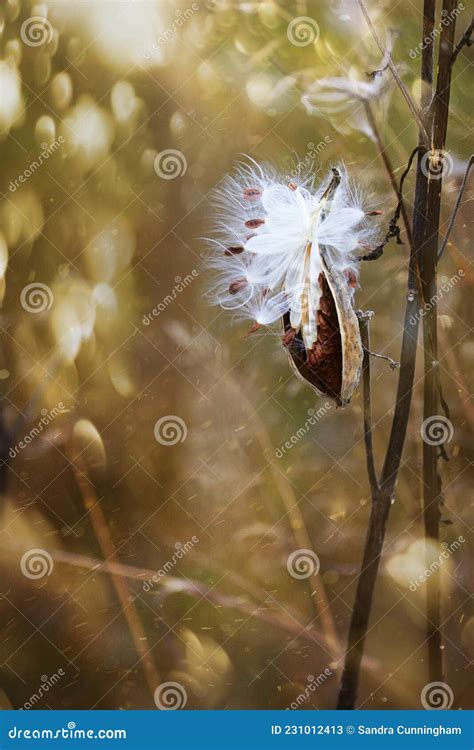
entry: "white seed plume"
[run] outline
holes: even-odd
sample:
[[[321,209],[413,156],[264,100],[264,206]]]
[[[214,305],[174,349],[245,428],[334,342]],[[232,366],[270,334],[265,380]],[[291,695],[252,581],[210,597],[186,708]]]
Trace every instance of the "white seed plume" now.
[[[345,169],[341,164],[317,187],[309,177],[289,183],[270,168],[263,168],[253,162],[239,166],[235,176],[225,178],[220,188],[215,191],[216,221],[213,238],[209,240],[212,250],[208,263],[216,273],[208,294],[212,301],[224,308],[235,310],[240,318],[250,318],[255,324],[251,330],[274,323],[289,311],[291,328],[301,332],[306,349],[311,349],[317,337],[317,313],[321,292],[319,276],[323,271],[320,248],[325,247],[332,266],[345,275],[352,291],[357,284],[358,270],[357,248],[368,245],[375,234],[367,220],[361,192],[350,183]]]

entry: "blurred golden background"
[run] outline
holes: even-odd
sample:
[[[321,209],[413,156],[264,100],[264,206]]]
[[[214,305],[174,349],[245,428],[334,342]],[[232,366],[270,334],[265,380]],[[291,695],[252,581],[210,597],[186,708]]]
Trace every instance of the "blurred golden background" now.
[[[341,159],[375,206],[389,216],[396,203],[376,145],[349,94],[381,60],[355,0],[143,2],[34,2],[6,0],[0,12],[0,143],[2,170],[0,213],[2,445],[2,590],[1,701],[3,708],[155,708],[157,686],[170,681],[184,687],[187,708],[333,708],[370,504],[363,442],[360,392],[346,410],[337,410],[294,378],[276,332],[244,338],[247,328],[206,303],[208,276],[203,237],[209,232],[210,192],[245,153],[287,175],[310,167],[318,177]],[[443,542],[464,539],[442,564],[446,675],[457,708],[467,707],[474,618],[468,607],[472,578],[469,556],[473,411],[469,383],[473,367],[469,190],[440,267],[440,281],[449,287],[440,300],[440,368],[454,431],[441,471],[444,485]],[[410,586],[425,570],[421,509],[421,400],[420,371],[367,643],[359,703],[362,708],[420,708],[420,691],[427,681],[423,585]],[[398,359],[405,301],[408,245],[389,244],[380,260],[362,267],[358,306],[374,310],[371,348]],[[396,30],[393,56],[413,97],[419,97],[420,0],[368,3],[381,37]],[[467,107],[472,50],[462,50],[453,79],[442,229],[446,228],[469,153],[470,115]],[[395,88],[373,103],[384,140],[398,179],[416,142],[416,125]],[[373,360],[376,453],[380,459],[390,426],[398,375],[384,361]],[[337,77],[348,81],[341,109],[312,113],[303,104],[310,83]],[[310,546],[320,561],[320,574],[303,579],[290,576],[286,562],[293,551]],[[310,37],[290,37],[290,23],[307,16]],[[460,11],[457,37],[468,23],[467,10]],[[405,192],[410,206],[412,179]],[[112,566],[96,569],[105,558]]]

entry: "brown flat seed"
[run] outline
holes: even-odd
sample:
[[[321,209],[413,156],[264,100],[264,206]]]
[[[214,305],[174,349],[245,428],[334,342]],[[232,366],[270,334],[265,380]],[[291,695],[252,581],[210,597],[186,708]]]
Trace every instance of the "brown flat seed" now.
[[[224,254],[227,256],[232,256],[237,255],[243,252],[245,247],[241,246],[231,246],[226,249]]]
[[[317,358],[315,353],[313,350],[309,350],[307,354],[307,364],[311,367],[313,367],[317,362]]]
[[[290,328],[283,334],[282,339],[283,345],[286,347],[291,346],[295,338],[296,334],[297,333],[295,329],[291,328]]]
[[[343,272],[345,277],[347,280],[349,287],[354,288],[356,288],[358,283],[356,274],[351,270],[346,268]]]
[[[328,316],[331,313],[332,309],[332,304],[330,299],[326,297],[322,296],[321,297],[319,303],[319,309]]]
[[[247,285],[247,281],[243,279],[231,283],[229,286],[229,293],[234,295],[235,294]]]
[[[245,226],[248,228],[256,228],[264,224],[266,220],[258,218],[254,218],[256,219],[250,219],[245,222]]]
[[[259,188],[253,187],[251,188],[247,188],[243,191],[243,195],[245,199],[250,200],[254,200],[260,197],[262,193],[262,192]]]
[[[259,330],[259,329],[261,326],[262,325],[256,322],[255,322],[250,329],[245,335],[245,337],[247,337]]]
[[[292,182],[291,181],[288,185],[289,189],[293,191],[295,191],[297,190],[297,186],[296,183]]]

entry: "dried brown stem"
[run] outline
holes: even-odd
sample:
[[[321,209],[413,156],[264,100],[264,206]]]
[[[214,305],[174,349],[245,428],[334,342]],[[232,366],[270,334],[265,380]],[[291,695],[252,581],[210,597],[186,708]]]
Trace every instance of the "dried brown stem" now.
[[[160,578],[159,584],[156,584],[156,590],[149,594],[144,592],[144,596],[152,596],[155,592],[161,597],[165,595],[184,594],[193,598],[207,600],[219,607],[225,607],[255,618],[287,633],[293,637],[300,637],[313,644],[323,637],[323,633],[313,626],[309,629],[299,624],[297,617],[290,610],[287,614],[281,610],[276,611],[268,608],[273,604],[271,599],[265,591],[263,600],[259,605],[250,599],[246,591],[236,594],[223,593],[217,588],[189,578],[182,578],[166,574]],[[119,578],[142,583],[155,577],[157,571],[126,564],[111,559],[103,561],[85,555],[58,550],[47,550],[55,563],[61,564],[106,575],[114,579]],[[16,545],[10,543],[8,549],[17,550]]]
[[[437,266],[442,180],[442,176],[436,175],[433,180],[428,169],[428,186],[426,206],[426,213],[429,231],[420,249],[420,267],[424,298],[431,301],[423,318],[424,362],[424,404],[423,415],[424,421],[437,418],[439,411],[439,392],[440,388],[438,360],[437,327]],[[452,16],[455,6],[455,0],[443,0],[443,12],[452,19],[451,23],[443,26],[439,48],[438,71],[435,95],[431,104],[432,118],[432,147],[435,153],[444,153],[448,121],[455,20]],[[423,444],[423,501],[425,540],[439,546],[439,534],[441,495],[441,481],[438,471],[438,447],[425,440]],[[427,583],[426,625],[427,629],[429,677],[430,681],[443,681],[440,573],[436,570]],[[432,553],[427,544],[427,564],[431,563]]]
[[[85,465],[80,457],[71,457],[71,462],[76,480],[80,490],[84,505],[93,528],[100,548],[105,560],[104,565],[113,566],[108,568],[111,573],[111,579],[138,656],[143,668],[147,684],[152,698],[160,682],[159,676],[151,653],[147,637],[135,605],[133,596],[123,575],[115,572],[119,563],[114,543],[93,485],[86,473]]]
[[[372,419],[371,386],[370,342],[370,336],[369,323],[372,313],[362,313],[358,315],[362,343],[364,352],[362,376],[363,386],[364,431],[364,436],[366,452],[368,474],[372,495],[375,496],[379,489],[379,482],[376,471],[374,457],[373,442]]]
[[[381,479],[377,479],[374,466],[371,419],[370,374],[369,364],[365,358],[363,373],[364,403],[364,430],[369,479],[372,497],[372,504],[361,568],[358,578],[354,606],[349,631],[344,670],[338,702],[338,709],[353,709],[355,703],[365,641],[388,517],[395,483],[399,468],[410,408],[414,374],[417,339],[412,333],[412,329],[418,330],[416,311],[419,306],[415,289],[420,287],[418,264],[411,245],[407,301],[397,397],[392,428]],[[410,156],[408,164],[402,175],[397,192],[400,204],[404,179],[407,175],[418,148]],[[368,329],[361,325],[361,338],[368,341]]]
[[[451,59],[451,66],[454,64],[459,54],[464,46],[472,46],[472,35],[474,28],[474,17],[464,32],[461,38],[455,47]]]
[[[428,108],[432,96],[433,76],[433,45],[424,45],[421,62],[422,92],[421,102],[424,119],[423,123],[415,109],[419,130],[418,161],[413,222],[413,240],[410,253],[407,289],[407,297],[400,363],[400,371],[394,415],[379,486],[372,494],[372,505],[361,570],[358,579],[354,607],[350,625],[345,663],[337,709],[354,709],[357,697],[357,692],[364,645],[389,513],[404,446],[411,406],[415,369],[418,329],[418,309],[424,297],[424,289],[420,287],[420,273],[418,257],[430,232],[430,225],[426,210],[428,195],[428,178],[423,159],[430,144],[428,135],[432,118]],[[424,0],[423,19],[423,39],[434,28],[435,14],[435,0]],[[364,15],[378,45],[383,48],[371,21],[363,0],[359,0]],[[409,99],[410,110],[414,106]]]
[[[379,151],[381,157],[392,187],[397,197],[398,201],[397,207],[401,212],[407,236],[408,243],[410,250],[412,247],[412,239],[411,226],[407,211],[400,188],[395,178],[394,173],[393,166],[385,148],[376,120],[369,102],[366,102],[365,107],[368,119],[374,134]]]

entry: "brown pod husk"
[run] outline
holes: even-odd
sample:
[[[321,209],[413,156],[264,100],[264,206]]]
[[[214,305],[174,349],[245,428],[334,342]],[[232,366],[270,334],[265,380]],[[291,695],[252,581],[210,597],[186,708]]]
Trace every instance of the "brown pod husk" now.
[[[306,382],[320,395],[325,395],[335,400],[338,406],[344,407],[348,404],[360,380],[363,352],[358,320],[352,305],[352,298],[347,278],[338,270],[331,268],[329,256],[325,248],[320,248],[320,254],[324,271],[319,276],[319,284],[322,292],[317,315],[317,338],[311,350],[306,350],[300,330],[291,337],[290,313],[286,313],[283,318],[290,363],[298,377]]]

